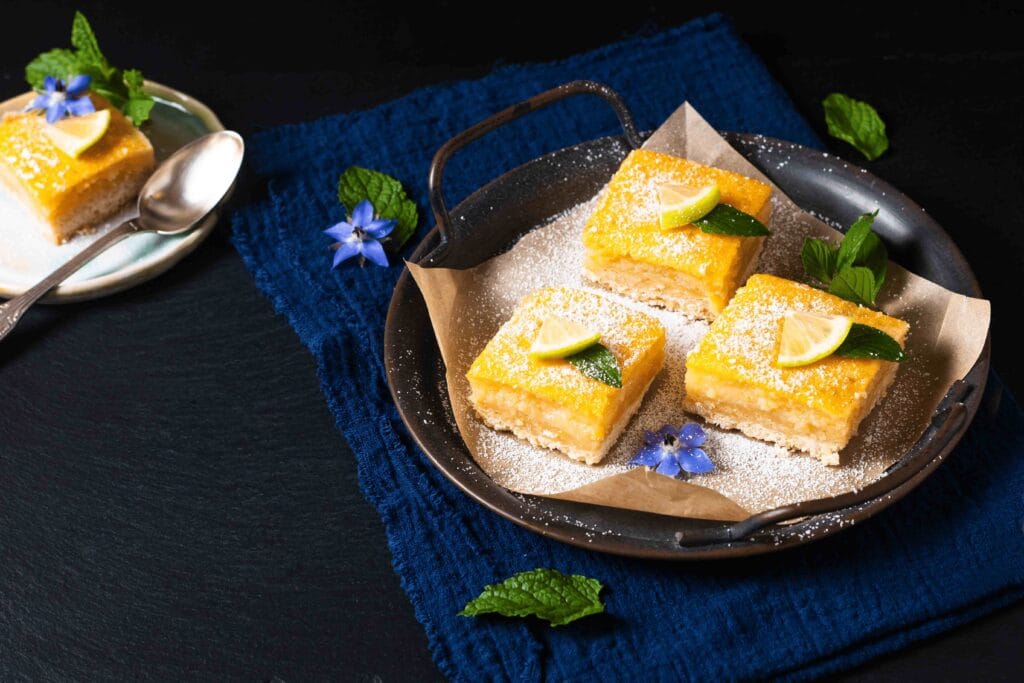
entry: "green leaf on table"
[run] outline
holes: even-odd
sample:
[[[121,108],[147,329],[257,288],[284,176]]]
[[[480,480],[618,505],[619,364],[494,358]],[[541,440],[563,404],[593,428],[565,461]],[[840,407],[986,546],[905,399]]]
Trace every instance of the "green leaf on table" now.
[[[861,266],[846,267],[839,271],[832,280],[828,288],[828,292],[847,300],[865,306],[873,306],[875,293],[875,278],[869,269]]]
[[[899,362],[903,361],[907,357],[896,340],[884,332],[872,327],[858,323],[853,323],[849,333],[840,346],[834,351],[833,355],[854,358],[868,358]]]
[[[837,249],[823,240],[815,238],[805,238],[801,251],[801,259],[805,272],[810,276],[827,285],[831,282],[836,270]]]
[[[885,125],[875,108],[866,102],[854,99],[840,93],[831,93],[822,101],[829,135],[849,143],[859,151],[869,160],[876,159],[887,150],[889,145]]]
[[[154,99],[143,91],[143,75],[137,70],[123,71],[112,65],[103,54],[89,22],[81,12],[76,12],[72,23],[71,42],[74,50],[59,48],[40,54],[27,65],[25,71],[26,80],[33,89],[42,89],[46,75],[68,81],[72,76],[87,75],[91,77],[90,89],[110,101],[111,105],[119,109],[137,126],[146,121],[154,105]]]
[[[397,220],[396,226],[389,236],[389,247],[394,251],[400,249],[414,233],[419,221],[418,207],[407,195],[400,181],[384,173],[352,165],[341,174],[338,185],[338,198],[348,212],[352,211],[356,205],[366,198],[373,204],[376,217]]]
[[[692,223],[706,233],[740,236],[765,236],[771,234],[766,226],[754,217],[727,204],[717,204],[708,214]]]
[[[598,342],[584,349],[565,358],[586,376],[616,388],[622,388],[621,372],[617,360],[608,348]]]
[[[474,616],[491,613],[514,617],[536,616],[547,621],[553,626],[561,626],[586,616],[603,612],[605,607],[599,596],[602,586],[599,581],[580,575],[567,575],[553,569],[540,568],[516,574],[500,583],[486,586],[478,597],[468,602],[464,609],[457,614],[461,616]]]

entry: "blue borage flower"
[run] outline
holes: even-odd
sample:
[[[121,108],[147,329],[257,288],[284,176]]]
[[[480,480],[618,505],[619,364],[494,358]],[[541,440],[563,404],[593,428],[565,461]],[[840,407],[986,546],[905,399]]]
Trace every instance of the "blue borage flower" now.
[[[39,94],[28,107],[27,111],[46,111],[46,121],[51,124],[68,115],[75,116],[80,116],[92,113],[96,110],[93,103],[87,95],[91,84],[91,77],[87,75],[79,75],[71,78],[67,84],[62,80],[48,75],[44,81],[44,91]]]
[[[705,452],[700,447],[706,442],[706,433],[697,423],[688,423],[677,429],[667,424],[656,432],[646,431],[645,436],[645,446],[629,461],[629,465],[653,467],[660,474],[674,478],[682,471],[693,474],[700,474],[710,472],[716,468]]]
[[[335,250],[332,269],[351,258],[359,256],[361,265],[367,260],[385,268],[389,265],[386,255],[380,241],[390,234],[397,224],[397,220],[374,218],[375,213],[373,205],[367,198],[355,206],[348,221],[342,221],[323,231],[338,241],[330,247]]]

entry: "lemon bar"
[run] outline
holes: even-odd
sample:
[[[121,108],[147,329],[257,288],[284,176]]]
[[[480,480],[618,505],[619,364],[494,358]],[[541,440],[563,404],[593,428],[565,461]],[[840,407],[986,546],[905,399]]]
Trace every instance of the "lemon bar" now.
[[[111,216],[135,198],[154,166],[154,150],[148,139],[120,112],[100,96],[91,95],[96,110],[111,109],[110,126],[100,139],[77,158],[72,158],[57,148],[43,132],[47,120],[37,113],[8,113],[0,122],[0,181],[35,217],[45,237],[55,243],[62,243],[77,231],[92,228]]]
[[[788,311],[848,316],[855,322],[881,330],[903,345],[909,328],[906,322],[857,305],[820,290],[771,275],[756,274],[738,292],[686,359],[684,408],[719,426],[738,429],[746,435],[809,453],[829,465],[839,465],[839,452],[856,433],[859,424],[884,394],[896,374],[898,363],[879,360],[830,356],[806,366],[785,368],[776,365],[782,321]]]
[[[692,225],[670,230],[661,229],[659,218],[658,188],[668,183],[699,187],[716,181],[721,192],[721,202],[755,217],[767,225],[771,209],[771,188],[766,184],[737,174],[666,154],[640,149],[630,153],[613,176],[583,232],[585,251],[584,273],[590,279],[611,290],[697,318],[713,320],[754,269],[765,237],[743,237],[706,233]]]
[[[665,331],[659,320],[589,291],[563,287],[540,289],[526,296],[475,360],[466,375],[471,387],[470,401],[481,419],[493,429],[507,430],[532,444],[560,451],[573,459],[596,465],[618,437],[664,363],[665,351]],[[615,357],[621,372],[621,389],[588,377],[566,359],[540,360],[528,353],[544,321],[552,317],[562,318],[601,333],[601,342]]]

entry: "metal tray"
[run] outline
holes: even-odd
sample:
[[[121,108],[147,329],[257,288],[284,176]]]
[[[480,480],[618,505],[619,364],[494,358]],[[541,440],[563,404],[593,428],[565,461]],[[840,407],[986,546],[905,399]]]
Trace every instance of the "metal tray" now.
[[[909,493],[943,461],[962,436],[978,408],[991,360],[989,342],[969,374],[950,389],[920,440],[876,482],[856,492],[776,508],[735,523],[687,519],[510,493],[490,479],[475,463],[456,428],[446,397],[445,373],[424,302],[408,270],[401,275],[391,301],[386,324],[384,354],[389,387],[403,421],[425,454],[452,482],[485,507],[532,531],[584,548],[629,556],[690,560],[756,555],[810,543],[867,519]],[[627,153],[643,142],[621,98],[606,85],[578,80],[540,94],[492,116],[451,139],[436,154],[429,175],[430,200],[437,224],[409,259],[423,266],[469,268],[509,248],[522,234],[524,225],[539,227],[555,215],[593,196],[609,179]],[[803,208],[847,226],[863,211],[880,207],[874,226],[888,248],[893,261],[953,291],[977,297],[982,295],[971,269],[947,233],[916,204],[887,183],[842,160],[796,144],[744,134],[725,133],[727,140]],[[441,189],[444,166],[455,151],[509,121],[577,93],[601,97],[614,109],[623,127],[623,135],[597,139],[555,151],[513,169],[476,191],[448,212]],[[450,419],[424,425],[419,415],[446,415]],[[572,182],[550,182],[568,176]]]

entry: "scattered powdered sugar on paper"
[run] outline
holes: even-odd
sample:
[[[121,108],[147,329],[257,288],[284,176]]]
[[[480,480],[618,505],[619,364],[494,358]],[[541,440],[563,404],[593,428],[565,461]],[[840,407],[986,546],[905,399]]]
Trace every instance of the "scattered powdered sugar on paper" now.
[[[644,430],[655,430],[666,424],[678,425],[701,418],[685,413],[681,407],[687,354],[708,330],[708,324],[591,286],[582,280],[580,266],[585,256],[580,234],[596,203],[597,197],[556,217],[552,222],[526,235],[510,252],[479,267],[471,282],[480,306],[462,308],[455,323],[469,330],[472,341],[460,347],[458,367],[448,368],[459,389],[454,398],[461,403],[470,392],[464,374],[480,350],[513,311],[520,298],[541,287],[564,285],[600,292],[602,296],[657,317],[666,328],[666,361],[633,419],[600,465],[591,466],[575,462],[557,452],[530,445],[507,432],[494,431],[475,418],[467,423],[477,462],[499,484],[517,492],[550,495],[583,486],[628,469],[627,463],[643,443]],[[827,467],[814,458],[706,424],[708,439],[705,448],[718,469],[712,473],[691,478],[689,482],[715,490],[753,513],[784,504],[851,491],[873,482],[894,459],[886,447],[884,431],[899,423],[899,405],[912,391],[913,382],[896,382],[886,401],[886,420],[869,420],[864,427],[859,455],[840,467]],[[779,246],[771,241],[787,232],[780,223],[799,218],[796,212],[779,211],[772,221],[773,231],[764,248],[772,266],[766,269],[789,273],[781,258],[793,247],[781,236]]]

